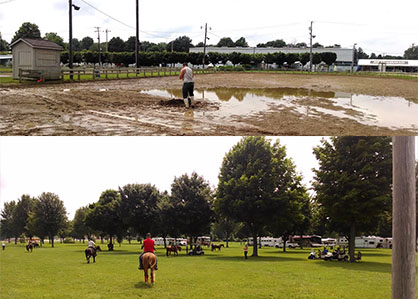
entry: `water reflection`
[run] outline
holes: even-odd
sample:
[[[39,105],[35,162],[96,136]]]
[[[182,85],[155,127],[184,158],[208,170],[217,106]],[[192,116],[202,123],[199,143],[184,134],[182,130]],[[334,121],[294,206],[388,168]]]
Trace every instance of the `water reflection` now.
[[[418,131],[418,100],[398,97],[391,97],[373,96],[340,92],[328,92],[297,88],[265,88],[261,89],[223,88],[209,88],[207,89],[196,89],[195,94],[196,101],[200,99],[219,104],[219,111],[206,111],[206,115],[211,115],[215,118],[224,118],[253,116],[264,112],[279,113],[284,109],[300,114],[304,117],[321,117],[322,113],[341,118],[347,118],[363,124],[380,126],[395,129],[406,129]],[[180,89],[166,89],[164,90],[142,90],[141,92],[168,98],[182,98],[182,93]],[[195,118],[199,115],[203,112],[199,111]]]

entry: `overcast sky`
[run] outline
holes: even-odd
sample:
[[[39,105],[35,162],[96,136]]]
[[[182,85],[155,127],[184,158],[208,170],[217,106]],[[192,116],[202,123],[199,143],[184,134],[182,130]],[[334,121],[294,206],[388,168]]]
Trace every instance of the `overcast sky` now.
[[[78,208],[97,201],[103,191],[120,187],[133,183],[145,184],[150,183],[154,185],[161,191],[170,190],[174,178],[186,173],[190,174],[194,171],[205,178],[213,188],[217,185],[219,171],[225,155],[242,137],[0,137],[0,210],[5,202],[18,199],[25,193],[37,198],[42,192],[52,192],[57,194],[64,203],[71,220]],[[278,137],[287,150],[287,154],[294,161],[297,171],[303,175],[305,185],[309,188],[313,175],[311,169],[319,166],[312,152],[313,147],[320,144],[321,137]],[[416,142],[416,157],[418,157],[418,136]]]
[[[0,210],[6,201],[17,200],[25,193],[35,197],[44,192],[55,192],[64,203],[71,220],[78,208],[97,201],[101,193],[107,189],[116,189],[130,183],[152,183],[161,191],[170,191],[173,179],[185,173],[190,174],[194,171],[203,176],[213,188],[217,185],[219,171],[225,155],[242,137],[0,137]],[[320,144],[321,137],[280,137],[281,143],[286,145],[288,156],[294,160],[298,172],[303,174],[307,186],[312,177],[311,169],[317,166],[316,160],[312,154],[312,147]]]
[[[288,43],[304,42],[309,43],[308,29],[310,21],[314,21],[313,32],[316,37],[313,41],[325,45],[339,44],[343,47],[352,47],[355,42],[367,53],[402,55],[413,43],[418,44],[418,24],[417,20],[418,0],[380,1],[367,1],[359,0],[345,1],[323,0],[278,1],[264,0],[252,1],[246,0],[236,1],[214,0],[209,1],[171,0],[149,1],[139,0],[139,14],[140,40],[155,42],[167,42],[183,35],[190,36],[194,45],[204,40],[204,32],[201,28],[206,22],[211,29],[208,35],[210,44],[216,44],[221,37],[231,37],[234,41],[243,35],[251,47],[259,43],[282,38]],[[135,35],[135,0],[73,0],[74,4],[82,8],[78,11],[73,11],[73,37],[80,39],[87,36],[97,39],[96,26],[104,30],[109,29],[109,39],[118,36],[125,40],[130,36]],[[30,22],[38,25],[43,36],[48,32],[56,32],[67,41],[69,35],[68,0],[0,0],[0,31],[4,39],[10,41],[23,22]],[[105,33],[101,32],[101,40],[106,41]]]

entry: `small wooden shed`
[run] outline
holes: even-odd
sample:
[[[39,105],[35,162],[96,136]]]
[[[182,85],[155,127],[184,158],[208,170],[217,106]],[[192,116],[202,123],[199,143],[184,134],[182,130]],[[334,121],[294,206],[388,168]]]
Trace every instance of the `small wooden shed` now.
[[[51,41],[40,39],[21,38],[11,44],[13,59],[13,79],[19,79],[19,69],[23,70],[28,77],[38,78],[37,77],[47,80],[56,80],[60,79],[60,53],[63,49],[61,46]]]

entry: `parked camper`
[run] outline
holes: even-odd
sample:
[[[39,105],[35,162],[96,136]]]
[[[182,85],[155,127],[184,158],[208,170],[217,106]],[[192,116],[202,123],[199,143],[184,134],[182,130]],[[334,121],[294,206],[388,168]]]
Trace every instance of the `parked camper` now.
[[[360,237],[356,237],[355,240],[355,247],[358,248],[383,248],[384,246],[384,238],[375,236],[362,236]],[[340,237],[338,240],[338,245],[344,245],[348,247],[349,243],[348,239],[344,237]]]

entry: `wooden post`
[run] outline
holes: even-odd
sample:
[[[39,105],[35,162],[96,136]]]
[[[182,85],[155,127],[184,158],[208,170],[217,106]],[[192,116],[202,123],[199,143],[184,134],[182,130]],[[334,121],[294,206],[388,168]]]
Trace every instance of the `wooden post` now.
[[[415,299],[416,287],[416,263],[415,259],[416,237],[416,224],[415,161],[414,149],[415,145],[415,137],[396,136],[392,138],[393,144],[393,222],[392,235],[393,239],[392,244],[392,299]]]

